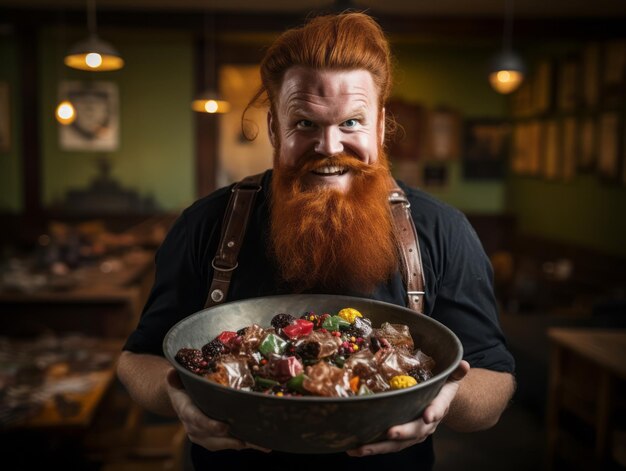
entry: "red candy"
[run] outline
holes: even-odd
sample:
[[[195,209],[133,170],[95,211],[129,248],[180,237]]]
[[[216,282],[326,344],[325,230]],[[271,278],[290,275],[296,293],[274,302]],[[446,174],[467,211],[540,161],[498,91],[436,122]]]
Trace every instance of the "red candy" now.
[[[223,331],[222,333],[218,335],[217,339],[224,345],[228,345],[229,341],[235,337],[237,337],[237,333],[236,332],[228,331]]]
[[[314,325],[313,323],[307,320],[301,319],[297,319],[294,323],[287,326],[282,329],[285,334],[290,338],[296,338],[306,336],[312,332]]]

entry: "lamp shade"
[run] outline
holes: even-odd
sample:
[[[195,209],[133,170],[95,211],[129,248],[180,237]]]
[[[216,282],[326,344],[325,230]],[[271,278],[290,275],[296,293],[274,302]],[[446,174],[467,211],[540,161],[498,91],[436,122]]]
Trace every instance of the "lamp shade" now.
[[[526,72],[525,64],[519,56],[512,52],[509,51],[500,53],[493,57],[489,69],[489,82],[496,92],[503,94],[509,94],[516,90],[521,84],[525,76]]]
[[[64,62],[67,66],[75,69],[93,71],[111,71],[121,69],[124,65],[124,61],[116,49],[110,44],[102,40],[95,35],[88,36],[88,38],[77,43],[70,49],[65,57]]]
[[[195,97],[192,103],[192,109],[197,112],[216,114],[226,113],[230,111],[230,102],[223,100],[214,90],[208,89]]]

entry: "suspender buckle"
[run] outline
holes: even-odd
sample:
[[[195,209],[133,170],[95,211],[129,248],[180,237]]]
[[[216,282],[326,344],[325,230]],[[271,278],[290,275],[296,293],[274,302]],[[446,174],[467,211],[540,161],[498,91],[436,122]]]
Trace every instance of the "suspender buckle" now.
[[[405,194],[403,192],[395,191],[391,191],[388,198],[389,202],[393,204],[402,203],[405,208],[410,208],[410,203],[407,198]]]
[[[217,256],[212,260],[211,265],[213,269],[222,272],[231,272],[235,270],[238,266],[238,261],[233,267],[227,268],[222,268],[217,266],[215,262],[217,258]]]

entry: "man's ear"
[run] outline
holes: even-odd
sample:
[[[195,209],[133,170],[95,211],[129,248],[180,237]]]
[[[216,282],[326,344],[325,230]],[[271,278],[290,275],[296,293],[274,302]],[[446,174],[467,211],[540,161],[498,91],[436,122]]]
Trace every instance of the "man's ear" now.
[[[270,109],[267,114],[267,122],[268,134],[272,147],[275,147],[275,136],[273,126],[273,117]]]
[[[380,116],[378,125],[379,127],[378,131],[380,146],[384,145],[386,122],[385,118],[386,116],[386,111],[384,106],[381,110],[381,116]]]

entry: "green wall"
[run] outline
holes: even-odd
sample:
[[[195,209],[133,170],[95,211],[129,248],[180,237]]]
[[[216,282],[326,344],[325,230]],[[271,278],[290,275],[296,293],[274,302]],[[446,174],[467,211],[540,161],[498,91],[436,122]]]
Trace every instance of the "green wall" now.
[[[49,206],[63,199],[67,189],[86,189],[98,172],[97,159],[105,155],[112,164],[112,175],[124,188],[136,190],[142,197],[152,196],[163,210],[177,210],[191,203],[195,195],[194,170],[193,118],[190,106],[193,94],[192,59],[192,37],[188,33],[149,31],[101,31],[100,35],[116,47],[125,60],[125,67],[119,71],[95,73],[70,70],[59,66],[63,49],[59,47],[58,30],[44,30],[41,39],[41,56],[42,72],[40,78],[41,104],[43,205]],[[120,124],[119,149],[113,152],[80,152],[62,151],[59,146],[58,125],[54,119],[58,79],[67,80],[97,80],[112,81],[118,84],[120,104]],[[81,37],[68,34],[68,43]]]
[[[482,43],[469,42],[464,45],[449,45],[438,43],[412,43],[404,41],[393,46],[393,52],[396,58],[394,96],[430,109],[440,106],[449,107],[459,111],[464,118],[504,117],[506,108],[506,99],[491,89],[486,78],[486,67],[494,49]],[[462,178],[461,162],[450,162],[448,166],[449,183],[443,189],[425,188],[428,192],[465,212],[485,214],[502,213],[505,209],[505,190],[504,181],[477,180],[467,181]]]
[[[510,175],[507,184],[507,206],[517,219],[518,229],[520,233],[590,248],[609,254],[626,257],[626,186],[601,181],[598,177],[592,174],[579,174],[569,182],[547,181],[539,177],[533,177]],[[557,59],[579,52],[583,43],[574,42],[549,44],[527,48],[524,53],[532,72],[532,67],[539,60],[548,58]],[[626,166],[626,148],[622,148],[622,157]],[[622,109],[622,116],[626,116],[626,109]],[[624,142],[624,135],[619,139]]]
[[[23,208],[22,194],[21,139],[20,87],[20,81],[18,76],[17,45],[13,37],[0,35],[0,81],[8,83],[9,95],[10,147],[7,153],[0,150],[0,211],[16,213],[20,212]]]

